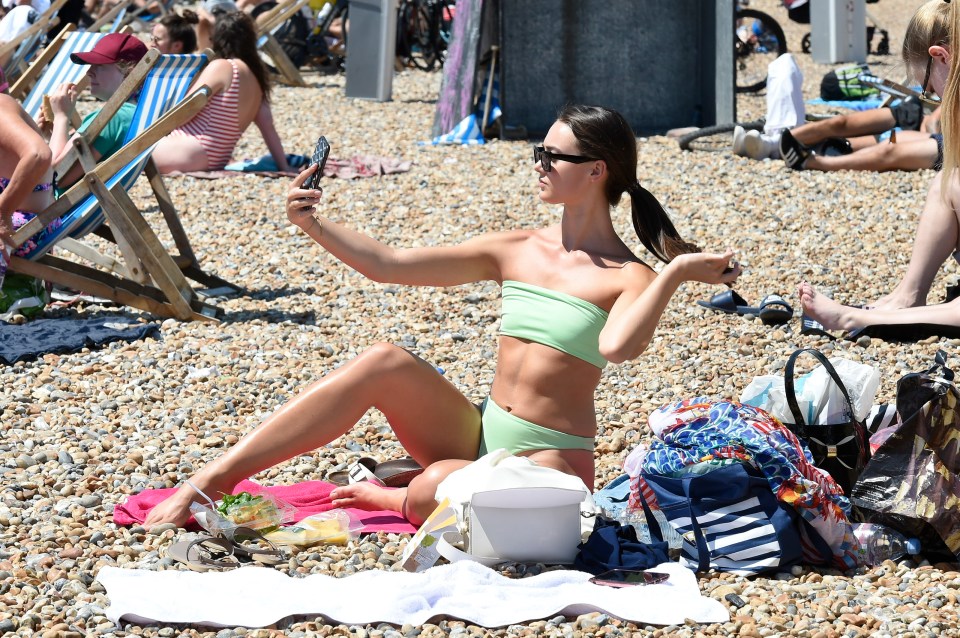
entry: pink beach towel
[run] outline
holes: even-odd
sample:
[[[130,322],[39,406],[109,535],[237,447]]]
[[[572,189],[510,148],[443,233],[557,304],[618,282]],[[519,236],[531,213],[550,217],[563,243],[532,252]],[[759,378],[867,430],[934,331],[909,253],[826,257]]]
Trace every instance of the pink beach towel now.
[[[296,509],[295,522],[308,516],[333,509],[329,493],[338,486],[322,481],[310,481],[298,483],[293,485],[265,487],[247,480],[237,484],[232,493],[266,490],[270,494],[292,505]],[[143,523],[151,509],[173,493],[177,488],[146,490],[131,496],[123,503],[116,505],[114,511],[114,523],[121,526],[128,526]],[[355,509],[344,509],[364,524],[361,533],[383,532],[404,533],[414,533],[417,528],[404,518],[400,513],[392,511],[370,511]],[[186,526],[189,529],[200,529],[191,516]]]

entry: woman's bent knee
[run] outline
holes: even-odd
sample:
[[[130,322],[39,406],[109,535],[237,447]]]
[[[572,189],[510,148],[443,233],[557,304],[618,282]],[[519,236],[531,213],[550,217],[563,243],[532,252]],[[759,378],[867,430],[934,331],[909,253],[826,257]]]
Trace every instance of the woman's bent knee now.
[[[415,355],[397,345],[385,342],[378,342],[361,354],[360,358],[366,362],[375,365],[378,371],[391,372],[419,365],[420,361]]]

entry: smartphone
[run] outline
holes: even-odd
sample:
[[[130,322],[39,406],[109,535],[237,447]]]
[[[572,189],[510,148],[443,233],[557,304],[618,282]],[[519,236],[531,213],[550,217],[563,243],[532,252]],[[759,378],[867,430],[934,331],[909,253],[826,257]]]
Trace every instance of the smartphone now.
[[[596,584],[619,588],[624,587],[656,584],[664,582],[669,579],[669,574],[660,572],[653,572],[642,570],[620,569],[613,569],[591,578],[589,582]]]
[[[330,146],[324,136],[320,136],[318,140],[313,154],[311,160],[311,164],[316,164],[317,168],[314,173],[310,176],[306,185],[308,189],[315,190],[319,188],[319,183],[323,173],[324,168],[330,152]]]

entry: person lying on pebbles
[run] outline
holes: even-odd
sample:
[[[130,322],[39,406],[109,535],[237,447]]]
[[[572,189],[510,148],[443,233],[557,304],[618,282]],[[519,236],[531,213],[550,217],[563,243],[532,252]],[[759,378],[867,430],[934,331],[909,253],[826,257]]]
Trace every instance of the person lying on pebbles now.
[[[386,490],[367,482],[337,488],[332,494],[334,506],[397,510],[417,525],[436,508],[435,488],[447,475],[499,447],[579,478],[592,489],[594,481],[594,444],[597,426],[594,398],[605,364],[629,361],[644,352],[671,297],[684,281],[733,284],[741,272],[730,251],[706,254],[682,239],[659,202],[637,180],[637,144],[632,128],[619,113],[601,106],[565,106],[533,155],[539,200],[562,208],[558,223],[545,228],[483,234],[455,246],[396,249],[316,213],[323,191],[303,188],[315,167],[309,167],[294,180],[287,196],[287,218],[338,259],[374,281],[420,286],[451,286],[491,280],[502,284],[503,308],[496,373],[489,396],[477,407],[429,363],[395,345],[380,343],[310,386],[216,460],[208,464],[149,514],[145,525],[184,524],[199,490],[212,496],[229,492],[241,479],[331,442],[346,432],[372,407],[383,412],[403,446],[425,469],[406,489]],[[634,227],[644,247],[666,264],[659,274],[635,255],[615,230],[610,210],[626,195],[630,200]]]

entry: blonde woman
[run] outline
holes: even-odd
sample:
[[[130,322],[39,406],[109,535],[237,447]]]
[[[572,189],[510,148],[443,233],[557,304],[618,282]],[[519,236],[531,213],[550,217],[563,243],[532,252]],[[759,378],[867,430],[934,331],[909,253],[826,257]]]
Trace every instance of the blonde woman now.
[[[946,259],[960,250],[960,183],[956,169],[960,166],[960,73],[954,51],[958,50],[960,29],[960,3],[931,0],[919,8],[908,25],[902,51],[903,60],[908,70],[926,93],[935,93],[943,98],[942,119],[944,138],[943,168],[934,179],[928,191],[914,242],[911,259],[905,276],[890,293],[866,308],[842,305],[820,293],[808,282],[803,282],[798,289],[804,312],[828,329],[852,330],[872,325],[905,325],[928,324],[960,327],[960,298],[944,304],[926,305],[928,295],[935,276]]]

